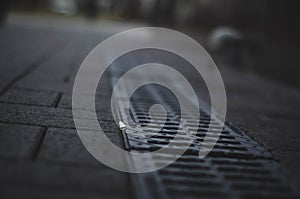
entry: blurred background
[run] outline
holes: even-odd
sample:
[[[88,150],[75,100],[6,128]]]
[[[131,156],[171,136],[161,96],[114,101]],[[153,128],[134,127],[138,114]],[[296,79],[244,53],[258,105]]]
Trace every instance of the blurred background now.
[[[1,22],[3,26],[10,13],[28,14],[33,15],[38,18],[42,16],[53,17],[71,18],[79,20],[83,18],[87,24],[90,21],[101,21],[105,20],[123,22],[143,23],[149,26],[159,26],[172,28],[187,32],[195,38],[202,38],[201,43],[212,53],[218,63],[219,59],[223,63],[242,70],[247,70],[256,71],[269,77],[300,88],[300,78],[298,78],[299,66],[299,20],[298,15],[299,1],[295,0],[284,1],[280,0],[229,0],[225,1],[219,0],[12,0],[14,1],[3,0],[1,3]]]

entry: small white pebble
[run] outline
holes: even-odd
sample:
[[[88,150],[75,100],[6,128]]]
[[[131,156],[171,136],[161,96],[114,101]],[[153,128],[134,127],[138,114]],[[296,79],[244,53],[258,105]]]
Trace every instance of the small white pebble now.
[[[119,126],[120,130],[124,130],[126,127],[126,125],[121,121],[119,121]]]

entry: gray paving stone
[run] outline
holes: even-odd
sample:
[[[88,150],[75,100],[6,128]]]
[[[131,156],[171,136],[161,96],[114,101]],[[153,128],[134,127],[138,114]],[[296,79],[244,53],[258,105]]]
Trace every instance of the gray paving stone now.
[[[102,38],[101,35],[97,35],[81,34],[70,32],[66,32],[64,37],[68,38],[64,43],[64,44],[57,53],[49,59],[40,64],[38,68],[18,82],[17,82],[16,86],[22,88],[26,88],[31,89],[33,88],[41,90],[48,90],[60,92],[72,92],[73,83],[74,82],[70,81],[76,74],[77,69],[87,54],[92,48],[95,44],[96,41]],[[90,37],[87,39],[84,37]],[[80,49],[77,48],[80,46]]]
[[[59,108],[72,109],[72,95],[70,94],[64,94],[61,99],[58,105]],[[96,95],[95,98],[96,99],[95,102],[96,109],[97,111],[101,111],[107,109],[107,107],[103,107],[103,105],[102,105],[104,102],[110,105],[110,103],[108,103],[108,99],[107,96],[103,95]]]
[[[33,115],[38,115],[58,117],[69,118],[73,118],[72,110],[70,109],[59,108],[43,107],[36,106],[24,105],[12,104],[0,103],[0,114],[1,112],[4,119],[5,113],[25,113]],[[92,119],[91,111],[87,110],[79,110],[78,112],[79,114],[73,117],[76,117],[74,118]],[[107,112],[103,111],[100,111],[98,117],[99,120],[106,121],[112,121],[113,119],[111,115]]]
[[[68,195],[79,193],[82,195],[85,193],[96,193],[99,197],[112,195],[115,196],[121,196],[124,198],[129,198],[130,191],[128,191],[129,187],[127,176],[127,174],[110,169],[109,168],[105,169],[101,167],[92,167],[54,164],[48,162],[46,163],[37,163],[20,161],[16,162],[2,161],[0,164],[1,171],[0,180],[0,187],[7,186],[15,187],[17,192],[17,187],[22,187],[19,192],[26,191],[29,197],[33,196],[45,195],[49,192],[61,198],[68,192]],[[11,193],[11,190],[6,190],[6,195],[19,195],[16,193]],[[36,191],[27,192],[31,189]]]
[[[7,104],[0,104],[0,122],[6,123],[30,125],[48,127],[73,128],[75,128],[71,110],[63,109],[59,109],[43,107],[38,107],[21,105]],[[118,130],[114,124],[105,122],[106,121],[111,121],[112,119],[110,115],[105,113],[100,113],[102,114],[98,114],[98,120],[100,120],[102,128],[106,131],[114,131]],[[82,129],[98,130],[97,126],[90,125],[91,118],[86,118],[86,116],[89,116],[89,112],[85,112],[81,115],[75,116],[81,118],[82,118],[83,124]]]
[[[5,103],[12,103],[21,104],[34,105],[49,106],[53,106],[57,100],[58,96],[58,93],[53,92],[36,90],[18,89],[11,89],[3,95],[0,99],[0,102]]]
[[[79,138],[78,134],[77,134],[76,130],[64,129],[58,129],[52,128],[48,130],[39,158],[41,160],[47,160],[59,162],[68,162],[80,164],[84,164],[100,165],[104,166],[99,162],[88,152]],[[112,132],[107,134],[108,138],[115,144],[120,147],[122,147],[122,142],[119,132]]]
[[[50,187],[45,186],[47,187],[32,186],[26,187],[23,185],[1,185],[0,190],[2,199],[23,198],[39,199],[43,198],[44,199],[54,199],[52,198],[59,199],[97,199],[101,198],[108,199],[118,199],[131,198],[117,192],[106,193],[100,192],[103,190],[86,190],[88,191],[82,190],[79,191],[75,189],[66,188],[58,189],[54,189]]]
[[[24,158],[31,159],[36,151],[37,146],[39,142],[39,140],[41,136],[41,128],[37,127],[33,127],[16,125],[12,125],[0,124],[0,157],[19,158]]]

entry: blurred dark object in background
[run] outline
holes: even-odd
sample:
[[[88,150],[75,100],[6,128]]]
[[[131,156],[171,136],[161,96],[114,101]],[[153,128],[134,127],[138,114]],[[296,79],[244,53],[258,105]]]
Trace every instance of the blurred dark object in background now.
[[[168,24],[166,25],[173,26],[174,24],[174,20],[175,16],[174,15],[176,8],[176,4],[177,2],[173,0],[155,0],[154,6],[152,12],[153,12],[151,20],[152,20],[151,22],[155,25],[163,25]]]
[[[1,25],[5,22],[9,9],[10,4],[9,1],[5,0],[3,0],[0,4],[0,25]]]
[[[96,18],[98,13],[97,4],[96,0],[87,0],[87,4],[86,7],[87,5],[86,11],[86,15],[92,18]]]
[[[286,1],[282,0],[229,0],[225,1],[221,0],[15,0],[13,1],[2,1],[1,6],[1,21],[4,20],[10,3],[13,11],[40,12],[50,12],[68,16],[81,15],[95,19],[110,19],[138,21],[146,22],[154,26],[158,26],[169,27],[183,31],[190,30],[203,35],[206,40],[201,42],[213,55],[218,62],[219,59],[223,61],[228,65],[241,69],[252,70],[266,75],[270,77],[300,88],[300,81],[298,77],[300,59],[298,55],[299,49],[299,28],[298,15],[299,1],[295,0]],[[220,36],[216,40],[216,34]],[[216,41],[212,41],[214,37]]]

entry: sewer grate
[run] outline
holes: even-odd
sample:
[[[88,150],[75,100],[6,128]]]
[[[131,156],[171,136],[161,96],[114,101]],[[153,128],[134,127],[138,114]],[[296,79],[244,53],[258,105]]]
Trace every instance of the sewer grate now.
[[[180,136],[182,142],[190,138],[186,130],[197,132],[196,138],[183,156],[165,168],[158,171],[144,174],[133,174],[136,190],[140,190],[139,194],[136,198],[255,198],[296,198],[295,186],[286,179],[286,176],[270,153],[248,136],[237,128],[231,128],[227,125],[224,126],[218,141],[212,151],[204,159],[199,159],[198,154],[201,144],[210,124],[215,128],[220,128],[220,124],[217,119],[211,116],[205,107],[201,110],[201,116],[199,124],[196,124],[191,111],[187,111],[183,112],[168,103],[169,108],[167,120],[162,120],[162,114],[158,112],[153,114],[151,118],[152,124],[147,110],[152,103],[142,103],[138,100],[131,102],[130,115],[123,116],[126,122],[126,117],[131,117],[138,127],[147,127],[143,130],[148,135],[144,137],[136,136],[137,132],[132,129],[123,130],[123,134],[125,142],[125,149],[137,152],[147,152],[156,150],[171,142],[178,147],[180,147],[180,142],[175,143],[172,139],[177,132]],[[151,164],[161,164],[171,156],[167,154],[161,154],[151,156],[152,160]],[[178,126],[180,117],[185,121],[183,126]]]
[[[171,146],[181,147],[181,144],[190,138],[188,132],[196,133],[196,138],[185,153],[178,159],[167,167],[154,172],[139,174],[132,174],[134,187],[134,193],[136,193],[138,198],[176,198],[235,198],[299,198],[297,183],[293,183],[268,151],[234,125],[227,123],[223,127],[217,143],[209,154],[205,158],[199,159],[198,153],[204,138],[207,134],[212,139],[214,139],[213,132],[208,133],[208,127],[214,127],[211,129],[220,129],[222,125],[215,114],[211,114],[210,106],[208,106],[199,99],[200,111],[200,122],[197,121],[193,113],[194,110],[181,110],[175,96],[165,88],[154,85],[150,85],[144,86],[136,91],[131,97],[129,116],[125,109],[124,103],[122,96],[126,96],[127,88],[124,84],[124,89],[120,90],[117,102],[117,108],[120,119],[125,124],[130,124],[130,117],[138,128],[142,128],[145,135],[140,137],[141,132],[137,132],[132,128],[123,128],[122,132],[124,139],[125,149],[134,152],[145,153],[159,149],[169,143],[174,144]],[[159,153],[155,155],[151,155],[151,163],[144,162],[145,165],[162,164],[170,158],[170,154]],[[167,117],[160,112],[152,112],[151,119],[149,115],[149,108],[154,104],[160,104],[166,109]],[[112,69],[111,74],[111,85],[113,89],[118,78],[117,72]],[[180,89],[180,83],[172,80],[174,84]],[[181,138],[179,142],[172,139],[176,136]],[[184,121],[183,126],[179,126],[180,119]],[[135,76],[137,79],[143,77],[143,74]]]

